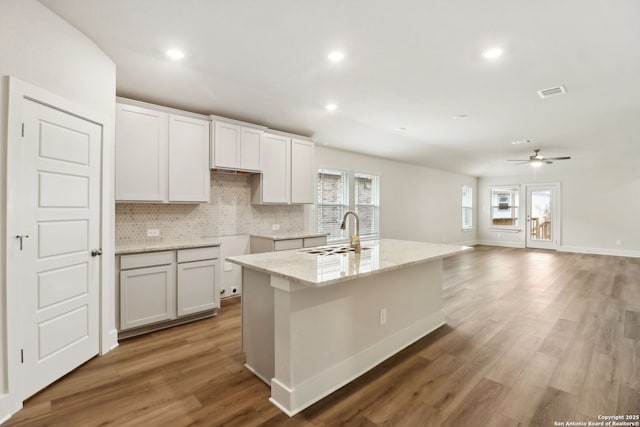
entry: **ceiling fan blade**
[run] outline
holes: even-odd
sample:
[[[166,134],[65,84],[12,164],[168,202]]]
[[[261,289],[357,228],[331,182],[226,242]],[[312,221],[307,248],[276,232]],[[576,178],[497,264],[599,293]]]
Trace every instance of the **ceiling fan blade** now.
[[[546,158],[544,159],[551,160],[566,160],[571,159],[571,157],[566,156],[564,157],[560,157]]]
[[[548,164],[552,164],[553,162],[548,159],[546,159],[542,161],[544,162],[542,163]]]
[[[519,159],[521,160],[516,160],[510,159],[512,160],[506,160],[508,161],[512,161],[523,162],[527,162],[530,160]]]
[[[527,161],[521,161],[520,163],[516,163],[513,165],[518,165],[525,164],[529,163],[528,159]]]

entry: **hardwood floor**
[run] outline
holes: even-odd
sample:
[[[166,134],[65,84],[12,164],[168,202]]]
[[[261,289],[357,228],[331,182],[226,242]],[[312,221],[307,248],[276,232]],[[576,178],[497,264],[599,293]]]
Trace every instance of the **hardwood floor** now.
[[[214,318],[127,340],[106,356],[95,358],[27,401],[24,408],[5,424],[13,426],[308,426],[553,426],[555,421],[595,421],[599,415],[631,415],[640,413],[640,259],[478,246],[473,251],[445,260],[444,282],[446,325],[291,419],[268,403],[269,388],[245,369],[240,348],[240,304],[229,304]]]

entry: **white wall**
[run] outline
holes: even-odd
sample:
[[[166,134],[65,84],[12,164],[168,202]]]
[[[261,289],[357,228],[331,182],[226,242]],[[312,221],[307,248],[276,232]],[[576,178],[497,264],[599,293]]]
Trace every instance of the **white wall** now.
[[[2,79],[0,84],[0,208],[2,215],[0,221],[0,291],[0,333],[5,334],[5,304],[4,297],[6,286],[5,273],[6,219],[6,164],[7,74],[47,90],[57,95],[87,107],[107,117],[113,127],[115,115],[115,65],[95,44],[37,1],[33,0],[0,0],[0,75]],[[0,340],[0,421],[11,411],[6,402],[11,400],[11,396],[3,395],[6,391],[6,338],[3,334]],[[105,256],[103,262],[106,269],[113,269],[113,257]],[[112,195],[112,177],[104,183],[105,190]],[[109,325],[115,326],[114,313],[106,313]],[[113,224],[113,215],[103,219]],[[113,242],[113,235],[102,237]],[[104,284],[113,288],[113,282]],[[106,140],[106,144],[112,145],[112,141]],[[108,133],[112,138],[113,128]]]
[[[473,244],[476,239],[476,227],[471,231],[462,232],[461,219],[461,188],[464,183],[474,187],[474,207],[477,178],[469,176],[353,153],[316,145],[316,167],[369,173],[380,176],[380,231],[381,237],[423,241]],[[308,224],[310,229],[315,229],[315,208],[309,208]]]
[[[565,171],[550,165],[538,172],[535,182],[540,183],[560,182],[561,186],[562,233],[560,250],[632,256],[640,256],[640,229],[637,224],[640,217],[640,174],[634,162],[621,161],[614,163],[605,163],[597,169]],[[521,165],[526,175],[507,177],[479,178],[479,210],[478,215],[479,227],[478,242],[512,245],[520,247],[524,247],[524,233],[504,233],[498,238],[498,231],[489,229],[489,197],[491,185],[535,183],[529,165]],[[525,210],[521,208],[521,224],[523,224]],[[524,193],[521,193],[521,205],[523,205]],[[620,246],[615,242],[621,240]]]

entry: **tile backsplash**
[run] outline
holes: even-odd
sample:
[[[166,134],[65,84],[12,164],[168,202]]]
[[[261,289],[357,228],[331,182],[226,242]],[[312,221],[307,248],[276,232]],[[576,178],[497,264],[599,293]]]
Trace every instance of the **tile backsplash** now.
[[[134,203],[117,203],[115,219],[116,246],[138,243],[156,243],[160,241],[177,241],[195,237],[218,237],[251,234],[273,234],[272,224],[280,224],[279,233],[304,231],[304,206],[263,206],[251,204],[251,175],[236,175],[211,172],[211,195],[209,204],[156,204]],[[147,237],[147,229],[159,229],[161,237]]]

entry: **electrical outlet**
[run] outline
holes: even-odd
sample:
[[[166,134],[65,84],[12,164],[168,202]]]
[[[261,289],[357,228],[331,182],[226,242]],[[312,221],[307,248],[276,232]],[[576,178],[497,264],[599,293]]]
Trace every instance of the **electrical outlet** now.
[[[280,225],[278,224],[272,224],[272,230],[274,231],[278,231],[280,229]]]
[[[228,272],[232,271],[233,267],[233,264],[229,262],[224,262],[224,266],[223,270],[224,272]]]
[[[384,325],[387,321],[387,311],[386,307],[380,309],[379,318],[379,322],[380,326]]]
[[[160,235],[160,230],[158,229],[147,229],[147,236],[150,237],[159,237]]]
[[[616,240],[616,245],[618,246],[622,246],[623,243],[621,239],[617,239],[619,240]]]

